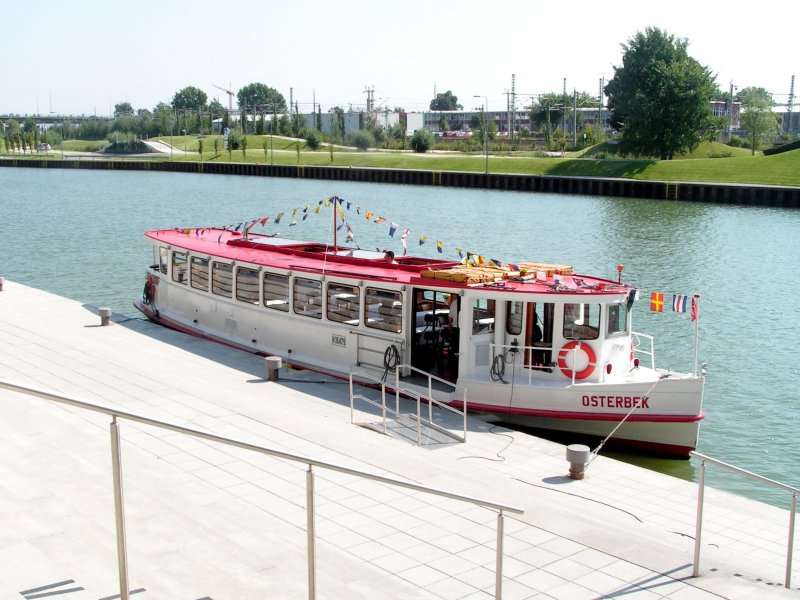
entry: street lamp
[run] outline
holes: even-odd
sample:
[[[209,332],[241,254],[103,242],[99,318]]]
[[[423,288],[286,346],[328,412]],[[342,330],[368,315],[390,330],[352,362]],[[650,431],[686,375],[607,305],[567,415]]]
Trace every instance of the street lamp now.
[[[483,98],[485,101],[483,108],[482,106],[483,122],[484,153],[485,155],[485,173],[488,177],[489,171],[488,146],[488,124],[486,116],[488,109],[488,96],[473,95],[474,98]]]

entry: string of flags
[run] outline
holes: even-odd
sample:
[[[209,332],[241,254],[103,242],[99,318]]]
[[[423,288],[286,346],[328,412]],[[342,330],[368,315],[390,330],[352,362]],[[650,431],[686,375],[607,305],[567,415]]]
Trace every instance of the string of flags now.
[[[319,214],[322,208],[334,205],[341,223],[337,226],[337,230],[345,229],[347,235],[346,243],[354,242],[354,233],[344,213],[343,207],[348,211],[354,211],[358,215],[375,224],[389,223],[389,236],[394,238],[397,231],[401,231],[400,240],[402,244],[404,256],[408,251],[408,241],[412,230],[387,219],[348,200],[342,199],[337,196],[332,196],[317,202],[316,206],[310,204],[296,207],[288,211],[278,212],[272,219],[271,223],[278,226],[288,213],[291,219],[289,226],[295,226],[304,221],[314,214]],[[455,250],[463,266],[504,266],[501,261],[455,247]],[[259,225],[265,227],[270,220],[271,216],[264,216],[250,220],[218,227],[226,231],[240,231],[247,235],[252,228]],[[443,240],[435,240],[435,246],[437,253],[444,254],[445,246]],[[181,229],[187,235],[192,233],[199,235],[207,228]],[[430,241],[427,235],[421,234],[418,239],[419,247]],[[515,266],[508,263],[510,268]]]
[[[677,313],[683,313],[687,312],[687,307],[693,322],[699,319],[699,297],[696,295],[689,298],[689,295],[676,294],[672,294],[672,310]],[[664,312],[665,306],[665,294],[662,292],[651,292],[650,309],[653,312]]]
[[[272,220],[272,224],[279,225],[288,212],[291,218],[290,227],[306,220],[314,214],[319,214],[323,207],[327,208],[333,205],[340,220],[336,230],[346,230],[346,243],[354,242],[354,232],[347,219],[343,208],[376,224],[385,224],[388,220],[352,202],[334,195],[317,202],[316,206],[309,204],[277,213]],[[507,263],[465,250],[455,245],[454,250],[458,255],[463,266],[486,267],[484,266],[507,267],[512,271],[518,271],[519,267],[513,263]],[[671,304],[673,312],[680,313],[689,312],[692,320],[696,321],[699,317],[699,296],[672,294]],[[263,216],[250,220],[218,227],[225,231],[241,231],[246,235],[254,227],[259,225],[265,227],[270,220],[270,216]],[[388,221],[390,237],[394,238],[397,232],[401,231],[400,240],[403,247],[403,255],[407,254],[407,244],[412,230],[393,221]],[[661,292],[651,292],[650,307],[651,312],[665,312],[665,294]],[[207,228],[180,229],[185,235],[201,235]],[[436,251],[440,254],[444,254],[444,241],[436,239],[435,244]],[[422,246],[429,241],[429,237],[423,233],[418,239],[418,245]]]

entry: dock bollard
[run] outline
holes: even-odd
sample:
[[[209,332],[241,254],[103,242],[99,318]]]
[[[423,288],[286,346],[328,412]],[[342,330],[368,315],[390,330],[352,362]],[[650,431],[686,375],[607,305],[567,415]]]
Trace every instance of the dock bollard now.
[[[566,450],[566,456],[567,460],[570,464],[569,477],[576,480],[583,479],[585,475],[585,468],[590,456],[590,447],[580,444],[574,444],[568,446]]]
[[[281,357],[275,356],[269,356],[265,358],[265,366],[268,373],[268,381],[278,381],[279,377],[278,372],[282,365],[282,361]]]
[[[101,326],[105,326],[109,325],[110,320],[112,313],[112,308],[98,308],[98,312],[101,319]]]

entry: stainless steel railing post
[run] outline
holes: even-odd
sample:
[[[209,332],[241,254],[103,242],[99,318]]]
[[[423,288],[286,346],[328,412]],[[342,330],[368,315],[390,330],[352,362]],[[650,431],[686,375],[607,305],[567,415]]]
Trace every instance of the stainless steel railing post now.
[[[702,458],[700,461],[700,470],[698,484],[698,492],[697,509],[696,522],[695,543],[693,569],[693,576],[696,577],[699,575],[699,568],[702,526],[704,495],[705,462]]]
[[[503,554],[504,520],[504,515],[502,510],[499,510],[497,518],[496,568],[495,600],[500,600],[502,597],[502,586]]]
[[[316,595],[315,558],[315,517],[314,494],[314,475],[312,469],[312,465],[308,463],[308,468],[306,474],[307,525],[308,567],[308,596],[309,600],[315,600]]]
[[[114,492],[115,511],[117,546],[120,595],[121,600],[129,600],[129,589],[124,512],[124,505],[121,468],[121,454],[119,424],[114,415],[110,424],[112,463],[112,472]]]
[[[795,521],[797,502],[797,493],[792,494],[791,510],[790,515],[788,544],[786,570],[785,577],[785,589],[791,589],[791,574],[793,554],[793,546],[795,526]]]

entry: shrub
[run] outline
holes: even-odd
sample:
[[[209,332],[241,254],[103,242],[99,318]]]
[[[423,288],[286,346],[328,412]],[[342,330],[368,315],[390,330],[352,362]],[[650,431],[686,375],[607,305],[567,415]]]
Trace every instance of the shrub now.
[[[309,129],[305,131],[304,139],[305,137],[306,145],[312,150],[316,150],[320,147],[322,140],[321,134],[318,130],[314,129]]]
[[[800,148],[800,139],[799,139],[792,142],[764,150],[763,153],[765,155],[770,155],[777,154],[796,149]]]
[[[410,141],[410,146],[413,151],[417,153],[426,153],[433,145],[433,135],[428,129],[418,129],[413,134]]]
[[[372,134],[368,131],[363,129],[355,132],[351,136],[351,143],[360,150],[364,151],[371,147],[375,147],[375,140]]]
[[[238,131],[234,130],[229,132],[228,139],[228,150],[237,150],[241,148],[242,142],[242,137]]]

